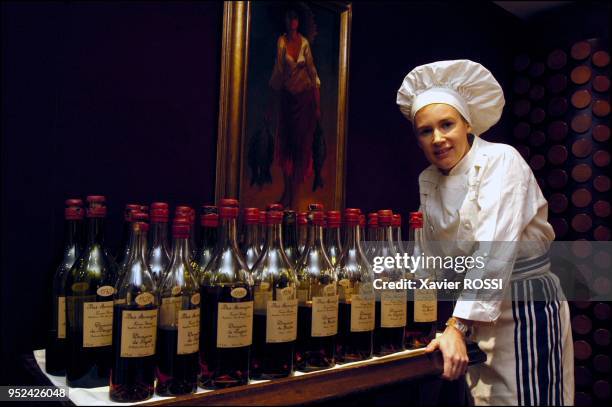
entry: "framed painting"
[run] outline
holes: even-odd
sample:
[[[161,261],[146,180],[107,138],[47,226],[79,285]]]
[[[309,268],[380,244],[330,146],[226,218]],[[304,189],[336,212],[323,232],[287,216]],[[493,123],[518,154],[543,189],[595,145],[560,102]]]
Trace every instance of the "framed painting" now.
[[[286,208],[304,211],[311,202],[322,203],[326,209],[342,209],[344,205],[345,158],[348,106],[348,75],[350,40],[351,6],[349,2],[302,2],[250,1],[224,3],[220,101],[217,152],[216,198],[237,197],[243,207],[264,207],[270,203],[281,203]]]

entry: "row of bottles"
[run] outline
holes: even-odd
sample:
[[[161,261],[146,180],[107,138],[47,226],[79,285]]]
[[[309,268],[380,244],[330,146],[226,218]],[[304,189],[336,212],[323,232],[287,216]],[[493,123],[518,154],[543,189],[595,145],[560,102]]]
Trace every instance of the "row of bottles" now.
[[[165,203],[153,203],[150,209],[140,206],[126,208],[125,247],[115,260],[104,246],[104,197],[89,195],[85,212],[79,199],[66,201],[67,234],[64,260],[54,277],[54,324],[47,349],[47,373],[65,374],[70,387],[98,387],[110,384],[110,398],[115,401],[142,401],[153,394],[174,395],[194,392],[198,386],[213,389],[245,384],[251,379],[272,379],[291,375],[295,370],[312,371],[425,345],[433,337],[435,324],[435,293],[407,295],[406,290],[373,290],[374,275],[367,256],[395,256],[402,238],[396,233],[397,217],[388,209],[369,216],[369,222],[376,218],[378,243],[365,251],[362,247],[365,218],[359,209],[346,209],[343,218],[345,227],[341,235],[341,212],[323,212],[322,205],[312,204],[305,215],[285,210],[279,205],[269,205],[266,212],[252,209],[243,210],[244,237],[238,244],[238,200],[222,199],[218,207],[203,207],[200,245],[195,245],[195,211],[188,207],[177,207],[172,225],[172,249],[168,249],[167,226],[170,211]],[[386,268],[378,277],[389,280],[407,277],[395,270]],[[422,216],[411,214],[411,233],[422,229]],[[80,225],[86,216],[87,241],[81,248]],[[306,223],[306,236],[300,251],[300,228]],[[259,229],[263,213],[264,233]]]

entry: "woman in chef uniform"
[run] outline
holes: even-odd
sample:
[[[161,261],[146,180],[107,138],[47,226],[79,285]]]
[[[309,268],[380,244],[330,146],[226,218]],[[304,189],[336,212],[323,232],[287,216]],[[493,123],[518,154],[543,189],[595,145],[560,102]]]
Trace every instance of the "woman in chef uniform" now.
[[[503,281],[503,290],[462,289],[444,333],[428,345],[427,352],[440,349],[444,358],[444,378],[455,380],[467,371],[467,381],[476,405],[572,405],[574,396],[572,343],[569,310],[557,278],[551,273],[548,249],[555,233],[547,220],[547,204],[531,170],[519,153],[509,145],[484,141],[481,135],[499,120],[504,104],[503,91],[491,73],[480,64],[467,60],[438,61],[417,67],[406,76],[396,97],[401,113],[412,123],[419,146],[431,164],[419,176],[420,202],[425,224],[422,243],[428,255],[482,256],[485,268],[473,268],[465,272],[465,279],[497,278]],[[467,369],[466,335],[488,355],[486,363]],[[445,245],[428,248],[427,242],[441,242]]]

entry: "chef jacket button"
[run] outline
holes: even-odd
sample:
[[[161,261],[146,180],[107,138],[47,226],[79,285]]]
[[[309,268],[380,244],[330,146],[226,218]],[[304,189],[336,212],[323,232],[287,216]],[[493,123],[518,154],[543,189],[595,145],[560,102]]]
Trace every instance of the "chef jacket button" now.
[[[470,228],[471,230],[471,224],[469,222],[465,222],[464,225],[465,228],[469,230]]]
[[[434,229],[433,225],[430,225],[430,231],[433,232],[434,230]]]

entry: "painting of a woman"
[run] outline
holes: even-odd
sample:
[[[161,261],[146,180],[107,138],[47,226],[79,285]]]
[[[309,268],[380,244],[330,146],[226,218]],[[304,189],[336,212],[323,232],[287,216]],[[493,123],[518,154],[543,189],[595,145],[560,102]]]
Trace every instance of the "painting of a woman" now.
[[[275,157],[282,170],[284,181],[284,189],[279,201],[285,206],[292,206],[296,186],[315,173],[314,189],[322,184],[320,176],[320,164],[316,161],[322,161],[321,152],[325,152],[320,144],[325,142],[322,137],[315,138],[321,114],[320,103],[320,92],[321,82],[318,75],[309,41],[300,31],[300,16],[296,10],[290,8],[285,15],[286,32],[278,37],[276,59],[269,84],[272,91],[272,102],[267,113],[268,121],[273,115],[270,109],[277,111],[276,118]],[[311,40],[317,32],[311,23]],[[313,151],[315,156],[313,161]]]

